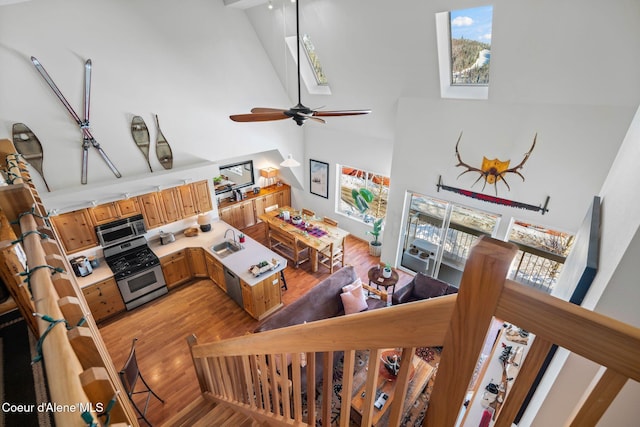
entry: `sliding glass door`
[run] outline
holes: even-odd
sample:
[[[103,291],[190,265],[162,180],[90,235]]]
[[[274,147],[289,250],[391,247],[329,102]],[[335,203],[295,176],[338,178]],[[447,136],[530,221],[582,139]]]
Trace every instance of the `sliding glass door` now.
[[[407,212],[403,246],[402,251],[401,266],[415,272],[421,272],[458,286],[470,248],[479,235],[484,235],[492,236],[499,223],[500,216],[495,214],[433,198],[416,193],[409,193],[409,206]]]

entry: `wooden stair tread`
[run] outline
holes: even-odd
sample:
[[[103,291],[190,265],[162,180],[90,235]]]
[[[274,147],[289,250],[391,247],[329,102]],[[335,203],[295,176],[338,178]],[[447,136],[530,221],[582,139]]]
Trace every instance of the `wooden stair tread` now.
[[[207,400],[201,395],[186,407],[163,423],[163,427],[190,426],[217,407],[216,403]]]

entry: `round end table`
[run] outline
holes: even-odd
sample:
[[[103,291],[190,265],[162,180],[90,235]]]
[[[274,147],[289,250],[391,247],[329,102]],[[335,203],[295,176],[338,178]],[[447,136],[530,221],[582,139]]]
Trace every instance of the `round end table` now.
[[[390,295],[392,296],[399,278],[398,272],[394,269],[392,269],[391,277],[385,279],[382,275],[382,268],[378,265],[369,269],[368,273],[369,285],[375,284],[377,290],[382,285],[385,289],[386,292],[390,286],[391,287],[391,291]]]

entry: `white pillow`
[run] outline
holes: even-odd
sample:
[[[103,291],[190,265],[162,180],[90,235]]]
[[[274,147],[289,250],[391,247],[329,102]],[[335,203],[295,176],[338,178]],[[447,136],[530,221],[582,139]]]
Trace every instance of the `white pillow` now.
[[[357,278],[356,280],[349,284],[342,287],[342,291],[344,292],[348,292],[357,287],[357,286],[361,286],[362,282],[360,278]]]
[[[366,300],[366,296],[363,289],[361,284],[356,286],[350,290],[341,294],[341,297],[345,312],[345,314],[350,314],[360,312],[366,310],[368,307]]]

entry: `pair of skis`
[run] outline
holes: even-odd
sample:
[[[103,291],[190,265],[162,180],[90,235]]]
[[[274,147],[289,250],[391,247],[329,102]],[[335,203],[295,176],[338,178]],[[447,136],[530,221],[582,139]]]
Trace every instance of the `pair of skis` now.
[[[54,82],[42,65],[36,58],[32,56],[31,60],[37,70],[79,126],[83,136],[82,149],[83,147],[82,161],[81,184],[87,184],[88,152],[92,145],[99,153],[108,166],[117,178],[121,177],[120,173],[93,136],[89,128],[91,78],[92,64],[89,58],[85,63],[84,86],[84,119],[81,120],[79,116]]]

